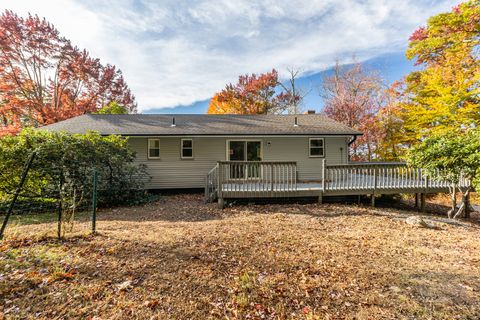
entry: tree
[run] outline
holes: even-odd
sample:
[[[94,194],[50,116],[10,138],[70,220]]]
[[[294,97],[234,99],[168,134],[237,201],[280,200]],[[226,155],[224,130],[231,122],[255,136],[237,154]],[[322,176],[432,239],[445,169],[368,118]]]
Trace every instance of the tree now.
[[[405,80],[404,101],[400,102],[399,116],[403,119],[405,128],[404,133],[406,138],[412,143],[425,138],[430,135],[454,130],[460,132],[476,127],[480,124],[480,61],[478,57],[478,48],[480,44],[480,1],[468,1],[457,6],[450,12],[437,15],[432,17],[428,20],[427,25],[416,30],[410,38],[407,53],[408,59],[415,59],[416,64],[422,68],[411,73]]]
[[[405,157],[405,153],[411,146],[410,141],[406,140],[404,122],[399,115],[400,111],[400,106],[399,102],[403,99],[402,94],[403,82],[399,81],[392,84],[385,92],[383,105],[376,115],[377,127],[380,131],[379,140],[378,138],[376,152],[379,158],[386,161],[397,161]]]
[[[289,77],[286,85],[279,81],[278,85],[284,90],[278,95],[278,100],[284,103],[286,111],[290,114],[297,114],[301,112],[302,102],[304,98],[309,92],[305,92],[296,85],[296,80],[300,74],[300,70],[291,68],[286,70],[288,71]]]
[[[91,57],[88,52],[75,47],[66,39],[60,35],[57,29],[44,19],[30,15],[26,18],[19,17],[11,11],[5,11],[0,17],[0,135],[18,132],[20,128],[31,126],[36,127],[52,123],[85,113],[94,112],[113,101],[117,101],[130,112],[136,112],[136,105],[135,100],[124,80],[121,71],[112,65],[102,65],[99,60]]]
[[[94,113],[99,114],[128,114],[128,109],[123,106],[119,104],[115,101],[113,101],[111,102],[96,112]]]
[[[437,178],[449,182],[452,205],[451,209],[448,213],[449,218],[455,218],[460,217],[465,214],[468,205],[467,200],[472,188],[463,189],[459,187],[461,177],[466,178],[473,182],[474,186],[480,187],[480,129],[471,129],[462,134],[450,131],[441,132],[427,138],[412,148],[408,154],[408,161],[413,166],[420,167],[426,169],[428,175],[432,178]],[[458,190],[462,195],[462,203],[457,211],[456,194]]]
[[[221,91],[215,94],[211,100],[209,106],[207,113],[212,114],[255,114],[282,113],[288,110],[292,103],[299,104],[300,100],[300,96],[296,96],[296,91],[290,91],[278,92],[277,88],[279,85],[277,70],[273,69],[273,71],[258,75],[254,74],[240,76],[237,84],[229,84]]]
[[[376,74],[365,71],[361,64],[357,63],[349,67],[342,67],[337,60],[333,75],[328,75],[324,77],[320,90],[320,95],[324,101],[324,112],[327,116],[348,126],[364,133],[353,145],[353,152],[352,157],[355,159],[370,160],[377,157],[376,151],[382,132],[377,122],[376,115],[381,108],[384,101],[384,94],[385,90],[381,78]]]

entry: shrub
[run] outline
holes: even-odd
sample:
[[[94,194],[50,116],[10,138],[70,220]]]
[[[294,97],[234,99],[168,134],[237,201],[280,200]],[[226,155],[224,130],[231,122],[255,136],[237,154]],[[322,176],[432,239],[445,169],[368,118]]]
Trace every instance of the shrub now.
[[[42,198],[59,199],[73,207],[89,201],[92,193],[92,177],[95,170],[98,174],[98,202],[100,206],[109,206],[122,204],[144,196],[144,183],[149,179],[144,166],[134,164],[135,154],[128,146],[127,139],[119,136],[102,136],[95,132],[89,132],[83,135],[27,129],[17,136],[7,136],[0,139],[0,193],[7,194],[12,193],[18,184],[25,160],[35,150],[36,156],[28,175],[22,194],[22,198],[38,199]]]

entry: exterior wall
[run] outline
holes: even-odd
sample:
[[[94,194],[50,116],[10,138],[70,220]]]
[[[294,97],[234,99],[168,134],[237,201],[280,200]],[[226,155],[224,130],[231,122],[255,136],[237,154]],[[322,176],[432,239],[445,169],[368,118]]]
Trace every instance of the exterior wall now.
[[[261,138],[193,137],[193,159],[181,159],[180,155],[181,149],[181,137],[160,137],[160,159],[148,159],[148,138],[140,138],[132,137],[128,140],[132,148],[136,152],[137,162],[147,165],[148,171],[152,178],[147,187],[153,189],[178,188],[204,188],[206,174],[215,166],[217,161],[225,161],[227,154],[227,140],[262,140],[262,156],[264,161],[297,161],[298,179],[303,180],[320,180],[322,172],[322,158],[309,158],[309,137],[301,137],[267,137]],[[347,137],[325,137],[325,159],[330,164],[338,164],[347,163]]]

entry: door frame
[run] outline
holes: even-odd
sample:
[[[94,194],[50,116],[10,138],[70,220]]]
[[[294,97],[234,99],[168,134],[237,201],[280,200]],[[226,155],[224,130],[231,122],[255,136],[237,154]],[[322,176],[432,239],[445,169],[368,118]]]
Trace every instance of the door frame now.
[[[226,139],[226,161],[232,161],[230,160],[229,143],[232,142],[245,142],[245,147],[247,148],[246,142],[260,142],[260,156],[262,160],[260,161],[263,161],[263,139],[242,139],[238,138],[240,139]],[[263,171],[260,171],[258,177],[248,177],[248,175],[246,171],[246,167],[245,166],[244,178],[232,178],[229,172],[229,179],[232,180],[260,180],[263,175]],[[246,160],[247,155],[248,153],[246,149],[245,150],[245,158],[244,162],[251,162]]]
[[[231,141],[234,142],[249,142],[251,141],[256,142],[260,142],[260,156],[262,160],[260,161],[264,161],[263,143],[263,139],[226,139],[226,161],[230,161],[229,144]],[[245,150],[245,158],[247,154],[247,150]],[[245,161],[247,160],[242,160]]]

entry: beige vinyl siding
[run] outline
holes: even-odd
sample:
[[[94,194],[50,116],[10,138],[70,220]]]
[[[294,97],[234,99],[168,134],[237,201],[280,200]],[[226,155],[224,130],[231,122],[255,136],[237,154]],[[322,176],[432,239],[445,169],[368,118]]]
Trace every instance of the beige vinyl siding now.
[[[147,138],[130,138],[129,143],[136,152],[137,162],[147,165],[148,172],[151,176],[151,180],[148,187],[153,189],[172,188],[200,188],[204,187],[206,174],[215,166],[217,161],[225,160],[225,138],[193,138],[193,159],[181,159],[181,138],[163,138],[162,136],[160,146],[160,159],[147,159]]]
[[[243,140],[239,137],[183,137],[193,139],[193,159],[181,159],[181,137],[160,137],[160,159],[148,159],[148,138],[137,138],[131,137],[128,142],[136,153],[137,162],[147,165],[147,169],[152,178],[147,187],[152,189],[175,188],[203,188],[206,174],[215,166],[216,162],[226,160],[227,150],[227,140]],[[276,137],[254,138],[262,141],[263,155],[263,161],[297,161],[298,179],[303,180],[317,180],[321,179],[322,158],[309,158],[309,137]],[[325,158],[329,164],[347,163],[347,141],[345,137],[325,137]],[[252,140],[250,137],[244,140]]]
[[[298,179],[306,181],[311,180],[320,180],[322,177],[322,168],[323,158],[317,157],[309,157],[309,137],[275,137],[271,138],[264,138],[264,161],[297,161]],[[324,144],[325,149],[324,152],[327,163],[334,164],[341,164],[346,163],[347,158],[345,153],[347,145],[345,137],[325,137]],[[270,140],[270,145],[267,144]]]

